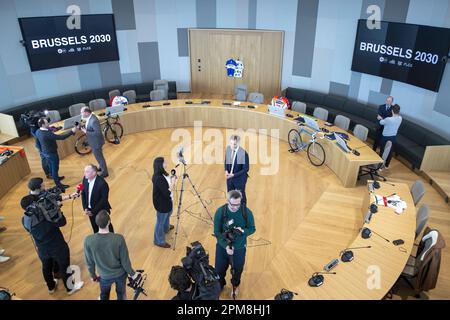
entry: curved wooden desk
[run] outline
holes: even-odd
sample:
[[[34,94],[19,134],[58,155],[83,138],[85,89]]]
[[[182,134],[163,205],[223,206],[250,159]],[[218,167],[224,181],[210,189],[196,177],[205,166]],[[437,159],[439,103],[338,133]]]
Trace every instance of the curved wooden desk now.
[[[24,177],[30,173],[30,168],[25,151],[23,147],[11,146],[4,146],[14,152],[5,163],[0,164],[0,198],[5,195],[8,191]]]
[[[299,127],[290,117],[283,118],[271,115],[267,110],[267,105],[256,105],[256,109],[248,109],[247,105],[255,105],[245,102],[241,103],[241,106],[225,106],[222,100],[210,100],[210,105],[201,104],[202,100],[193,100],[191,104],[186,104],[186,100],[179,100],[159,101],[129,105],[128,110],[120,115],[125,135],[144,131],[167,128],[192,127],[195,121],[202,121],[203,126],[208,127],[241,129],[245,130],[250,129],[267,129],[270,136],[272,128],[279,130],[279,138],[287,142],[289,130]],[[350,138],[348,145],[353,149],[358,149],[360,156],[344,153],[334,142],[327,139],[320,140],[326,152],[326,164],[339,178],[345,187],[355,187],[358,173],[361,166],[378,163],[382,163],[382,159],[367,145],[352,135],[348,133]],[[58,141],[59,153],[61,159],[74,152],[75,137],[72,137],[63,141]],[[344,130],[334,127],[325,127],[331,132],[335,131],[342,132]],[[319,127],[324,127],[324,121],[319,120]],[[289,111],[294,117],[301,114]],[[163,102],[168,102],[172,105],[162,106]],[[144,105],[151,105],[151,108],[143,108]],[[53,124],[62,126],[63,122]]]

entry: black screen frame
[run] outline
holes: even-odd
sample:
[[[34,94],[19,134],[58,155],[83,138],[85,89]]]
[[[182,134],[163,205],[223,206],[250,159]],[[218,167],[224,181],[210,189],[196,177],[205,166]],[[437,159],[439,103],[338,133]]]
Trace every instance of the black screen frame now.
[[[352,59],[351,71],[375,76],[390,80],[397,81],[417,87],[421,88],[435,92],[439,92],[446,66],[450,61],[450,28],[438,27],[425,25],[406,23],[396,22],[381,20],[380,23],[387,23],[389,27],[389,25],[404,25],[413,26],[421,28],[429,28],[434,29],[441,30],[442,33],[447,32],[448,36],[447,45],[447,54],[445,63],[442,62],[442,67],[439,72],[438,77],[439,79],[436,84],[433,88],[421,86],[417,84],[413,83],[400,79],[392,77],[388,77],[387,75],[381,74],[381,72],[375,73],[357,70],[354,69],[354,62],[357,55],[358,49],[357,45],[361,30],[359,26],[362,21],[367,23],[368,19],[357,19],[357,32],[355,37],[353,54]]]
[[[98,63],[113,61],[119,61],[120,59],[117,37],[117,32],[115,20],[115,15],[112,13],[106,13],[104,14],[81,14],[80,17],[83,17],[87,16],[91,17],[98,16],[110,16],[112,21],[112,26],[114,31],[115,37],[115,54],[117,57],[117,59],[113,59],[94,61],[83,63],[70,63],[60,66],[56,66],[48,68],[33,68],[32,59],[31,54],[30,56],[30,51],[27,46],[24,30],[22,22],[27,19],[38,19],[59,18],[64,17],[69,19],[70,15],[45,16],[23,17],[19,17],[18,20],[21,32],[22,40],[20,41],[23,45],[25,49],[27,56],[28,61],[31,72],[41,71],[67,67],[74,66],[91,64]]]

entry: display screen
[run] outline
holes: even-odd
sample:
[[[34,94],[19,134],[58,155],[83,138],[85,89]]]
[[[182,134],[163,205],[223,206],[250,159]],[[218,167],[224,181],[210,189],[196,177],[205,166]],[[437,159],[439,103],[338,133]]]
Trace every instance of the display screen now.
[[[74,26],[72,17],[66,16],[19,18],[19,23],[21,28],[24,44],[26,49],[31,70],[34,71],[53,68],[106,61],[119,60],[114,19],[114,15],[110,14],[97,14],[95,15],[79,15],[79,24]]]
[[[450,47],[450,29],[401,23],[386,22],[382,21],[379,29],[370,29],[367,24],[367,20],[359,20],[352,65],[352,71],[362,72],[407,83],[433,91],[438,91],[448,58]]]

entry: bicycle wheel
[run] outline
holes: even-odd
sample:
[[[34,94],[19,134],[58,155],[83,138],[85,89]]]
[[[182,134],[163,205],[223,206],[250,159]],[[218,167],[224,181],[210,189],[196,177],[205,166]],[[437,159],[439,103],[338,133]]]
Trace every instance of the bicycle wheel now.
[[[298,151],[301,147],[303,143],[301,136],[298,130],[294,129],[291,129],[288,134],[288,142],[290,147],[294,152]]]
[[[79,136],[76,141],[75,144],[75,150],[78,154],[83,155],[89,154],[92,150],[92,149],[88,143],[87,140],[85,133],[84,135]]]
[[[326,157],[324,149],[320,143],[316,142],[313,142],[308,145],[307,152],[308,158],[313,165],[316,166],[320,166],[324,164]]]
[[[104,135],[106,140],[111,143],[116,143],[116,144],[120,143],[120,139],[122,138],[123,134],[123,128],[121,124],[119,123],[113,123],[108,127],[106,129]]]

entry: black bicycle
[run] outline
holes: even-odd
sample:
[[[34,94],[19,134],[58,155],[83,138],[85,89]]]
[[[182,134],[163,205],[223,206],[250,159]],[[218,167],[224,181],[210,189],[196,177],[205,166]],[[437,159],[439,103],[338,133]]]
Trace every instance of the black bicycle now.
[[[120,118],[119,115],[112,115],[108,114],[105,121],[100,124],[105,125],[102,131],[106,141],[115,144],[119,144],[123,135],[123,127],[120,122]],[[76,140],[75,145],[75,149],[78,154],[83,155],[89,154],[92,150],[91,146],[88,143],[87,138],[85,133],[79,136]]]

